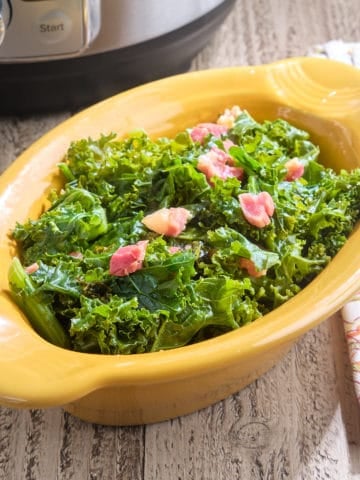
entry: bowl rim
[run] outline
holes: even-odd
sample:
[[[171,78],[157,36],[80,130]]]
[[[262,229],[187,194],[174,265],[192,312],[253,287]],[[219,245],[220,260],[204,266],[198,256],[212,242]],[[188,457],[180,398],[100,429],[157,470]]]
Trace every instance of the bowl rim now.
[[[275,346],[291,342],[335,312],[360,288],[360,269],[353,265],[346,266],[341,284],[326,281],[337,271],[335,267],[345,259],[344,247],[338,254],[335,266],[333,261],[310,283],[314,292],[323,292],[315,308],[304,309],[304,305],[309,307],[309,286],[274,311],[239,329],[199,343],[171,350],[140,354],[116,355],[87,354],[62,349],[47,342],[40,337],[24,322],[23,329],[16,325],[16,333],[29,351],[25,356],[23,351],[16,353],[3,341],[0,363],[6,366],[5,374],[0,374],[0,404],[8,405],[39,406],[59,405],[73,401],[97,389],[115,385],[138,384],[145,382],[159,383],[168,381],[171,373],[171,381],[189,376],[196,376],[213,369],[219,369],[238,361],[270,350]],[[354,124],[360,123],[360,72],[350,66],[332,60],[306,57],[297,57],[261,65],[226,67],[190,72],[155,81],[115,95],[83,110],[55,127],[26,149],[0,177],[0,206],[6,202],[11,190],[11,186],[20,172],[25,172],[29,161],[52,142],[58,141],[60,149],[68,146],[68,132],[74,131],[75,138],[79,133],[83,125],[88,125],[108,109],[114,109],[117,105],[152,91],[171,90],[177,85],[212,80],[219,82],[229,76],[257,76],[263,79],[269,97],[286,105],[315,115],[321,118],[330,118],[351,129],[360,139],[360,133],[355,132]],[[315,72],[318,91],[314,97],[285,97],[283,86],[279,87],[272,73],[293,74],[296,82],[296,72]],[[57,378],[50,381],[50,371],[44,382],[44,370],[31,376],[31,387],[25,376],[32,367],[31,361],[38,366],[46,356],[56,357],[63,363],[64,370]],[[349,99],[347,108],[341,108],[341,102],[336,102],[336,109],[320,101],[335,89]],[[327,77],[323,84],[318,80],[324,67],[327,75],[332,72],[336,78],[343,77],[343,86],[329,87],[331,80]],[[4,313],[0,313],[0,329],[14,328],[9,309]],[[356,249],[360,239],[359,227],[348,240],[346,249]],[[0,300],[4,299],[6,288],[2,288]],[[12,363],[2,357],[10,353]],[[359,87],[348,89],[348,82]],[[360,257],[358,253],[355,264],[360,265]],[[15,381],[12,375],[24,377]],[[246,87],[239,85],[239,89]]]

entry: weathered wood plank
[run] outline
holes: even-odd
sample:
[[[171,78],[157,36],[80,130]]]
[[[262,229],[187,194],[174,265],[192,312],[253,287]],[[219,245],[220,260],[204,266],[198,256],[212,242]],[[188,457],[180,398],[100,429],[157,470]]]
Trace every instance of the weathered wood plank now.
[[[43,115],[39,115],[28,117],[0,117],[0,174],[17,157],[29,146],[40,137],[70,116],[70,113],[65,112],[55,114]]]
[[[335,345],[331,338],[332,331],[331,324],[336,319],[331,319],[300,340],[282,362],[247,388],[230,398],[196,414],[161,424],[148,426],[146,430],[146,446],[149,442],[153,447],[146,451],[146,478],[217,479],[241,478],[262,479],[345,479],[350,467],[348,459],[349,451],[347,447],[346,430],[342,420],[334,366],[334,349],[339,349],[345,340],[339,337]],[[354,436],[353,441],[357,442],[359,455],[360,436]],[[352,391],[347,401],[356,401]],[[356,422],[357,405],[353,404],[353,411]]]

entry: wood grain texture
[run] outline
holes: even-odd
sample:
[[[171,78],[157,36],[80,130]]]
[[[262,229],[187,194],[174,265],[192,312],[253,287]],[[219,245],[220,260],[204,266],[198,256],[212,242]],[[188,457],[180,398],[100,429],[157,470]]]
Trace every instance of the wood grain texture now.
[[[240,392],[213,406],[190,415],[170,421],[143,427],[106,427],[85,423],[58,409],[24,411],[0,407],[0,480],[113,480],[241,480],[360,480],[360,411],[355,398],[340,315],[335,315],[299,340],[286,357],[269,372]],[[263,63],[291,56],[304,55],[311,45],[337,38],[352,41],[360,41],[360,9],[358,0],[238,0],[233,11],[208,45],[192,62],[192,69]],[[70,115],[66,113],[19,118],[0,118],[0,170],[4,169],[25,148],[37,138]]]

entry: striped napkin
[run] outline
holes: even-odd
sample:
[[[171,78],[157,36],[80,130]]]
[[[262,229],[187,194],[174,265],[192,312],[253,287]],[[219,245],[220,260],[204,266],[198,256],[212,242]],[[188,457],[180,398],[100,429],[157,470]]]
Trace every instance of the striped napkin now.
[[[351,301],[344,305],[341,311],[344,323],[345,335],[348,346],[356,395],[360,404],[360,291]]]
[[[341,313],[344,323],[345,335],[348,347],[356,395],[360,404],[360,291],[356,296],[341,309]],[[346,42],[342,40],[332,40],[327,43],[313,46],[308,52],[309,56],[321,57],[343,62],[350,65],[360,68],[360,43]]]

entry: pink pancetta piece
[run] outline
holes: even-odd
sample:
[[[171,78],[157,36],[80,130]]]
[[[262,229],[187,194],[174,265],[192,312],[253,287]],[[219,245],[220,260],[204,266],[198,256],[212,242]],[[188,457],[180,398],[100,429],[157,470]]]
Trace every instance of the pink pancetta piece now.
[[[239,200],[242,211],[245,218],[250,224],[255,226],[259,228],[262,228],[270,224],[270,218],[274,214],[275,206],[273,200],[271,196],[268,192],[260,192],[259,194],[245,193],[239,195]]]
[[[110,260],[110,274],[112,275],[121,277],[126,276],[136,271],[141,269],[143,265],[143,261],[145,257],[148,240],[143,240],[145,241],[140,241],[135,244],[125,246],[118,249],[112,256]]]
[[[234,165],[234,158],[228,153],[231,147],[236,146],[233,141],[229,139],[226,139],[223,141],[223,145],[225,150],[228,154],[228,156],[227,163],[230,165]],[[243,173],[243,169],[241,169],[242,171]]]
[[[185,228],[187,222],[191,217],[191,213],[187,209],[180,207],[175,207],[171,208],[163,208],[156,211],[146,216],[142,219],[142,223],[149,229],[157,233],[162,234],[168,236],[175,237],[181,233]]]
[[[25,272],[30,275],[36,272],[39,268],[39,266],[37,262],[35,262],[25,268]]]
[[[297,179],[302,177],[304,173],[304,166],[300,161],[299,159],[295,157],[285,163],[285,168],[287,169],[287,173],[285,179],[287,181],[293,181]]]
[[[239,106],[235,105],[230,109],[225,109],[224,113],[218,118],[217,123],[221,125],[225,125],[228,129],[233,128],[236,118],[241,115],[242,111]]]
[[[224,180],[230,177],[241,179],[243,175],[243,169],[239,167],[232,166],[233,162],[233,158],[226,152],[217,147],[213,147],[210,151],[200,156],[198,160],[197,167],[198,170],[205,174],[209,182],[214,176],[220,178]]]
[[[249,259],[245,258],[241,258],[239,262],[239,264],[240,268],[245,269],[246,269],[249,275],[256,278],[266,275],[267,271],[266,269],[264,270],[257,270],[253,261]]]
[[[228,152],[231,147],[235,145],[233,141],[229,139],[225,139],[223,142],[223,146],[224,146],[226,152]]]
[[[220,138],[222,134],[226,133],[228,129],[226,126],[213,123],[201,123],[192,128],[190,133],[191,139],[195,142],[203,143],[205,137],[210,134],[217,138]]]
[[[182,251],[181,247],[177,246],[170,246],[169,245],[168,250],[170,254],[174,254],[179,252]]]
[[[78,251],[74,251],[74,252],[69,253],[69,257],[70,256],[74,258],[82,260],[81,259],[83,258],[83,254],[82,253]]]

